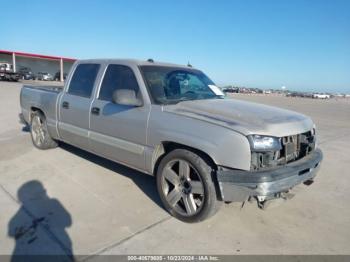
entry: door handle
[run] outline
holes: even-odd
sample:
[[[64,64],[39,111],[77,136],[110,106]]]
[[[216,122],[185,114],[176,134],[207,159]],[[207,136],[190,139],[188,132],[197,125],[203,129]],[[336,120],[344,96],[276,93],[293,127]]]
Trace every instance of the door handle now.
[[[91,109],[91,113],[95,115],[99,115],[100,111],[100,108],[94,107]]]
[[[62,103],[62,107],[66,109],[69,109],[69,103],[65,101]]]

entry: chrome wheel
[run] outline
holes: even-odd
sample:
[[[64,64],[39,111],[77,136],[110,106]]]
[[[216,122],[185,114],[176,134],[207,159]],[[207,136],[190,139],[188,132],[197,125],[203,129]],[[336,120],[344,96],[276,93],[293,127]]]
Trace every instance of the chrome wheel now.
[[[32,126],[31,131],[32,129],[32,135],[34,143],[38,146],[40,146],[43,144],[45,140],[46,132],[44,124],[41,118],[37,115],[35,115],[32,120]]]
[[[165,168],[163,169],[161,187],[166,200],[171,207],[180,214],[184,216],[192,216],[198,213],[201,209],[204,203],[205,197],[204,190],[204,186],[200,176],[198,172],[188,161],[181,159],[174,159],[166,164]]]

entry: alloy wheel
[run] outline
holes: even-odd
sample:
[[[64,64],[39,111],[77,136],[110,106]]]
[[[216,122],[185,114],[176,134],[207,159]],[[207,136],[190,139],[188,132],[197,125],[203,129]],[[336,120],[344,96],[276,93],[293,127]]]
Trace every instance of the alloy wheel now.
[[[186,216],[192,216],[196,214],[200,211],[203,206],[205,198],[204,190],[204,186],[201,177],[198,172],[188,161],[181,159],[176,159],[167,163],[162,173],[162,181],[161,185],[163,193],[168,204],[176,210],[179,214]]]
[[[34,143],[38,146],[40,146],[44,143],[45,139],[46,133],[42,119],[38,116],[34,116],[32,122],[32,134]]]

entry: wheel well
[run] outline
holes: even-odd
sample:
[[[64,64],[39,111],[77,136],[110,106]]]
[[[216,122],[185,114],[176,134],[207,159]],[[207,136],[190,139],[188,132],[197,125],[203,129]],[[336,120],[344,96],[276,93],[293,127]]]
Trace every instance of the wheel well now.
[[[45,116],[44,112],[39,108],[35,107],[31,107],[31,110],[29,122],[30,122],[32,118],[34,113],[36,112],[40,112],[41,113]]]
[[[165,155],[173,150],[178,149],[185,149],[193,152],[200,156],[212,169],[211,175],[216,191],[216,196],[218,200],[222,201],[221,191],[216,176],[217,166],[214,160],[206,153],[201,150],[185,145],[173,142],[172,142],[165,141],[161,143],[156,150],[156,156],[153,158],[155,159],[153,167],[153,175],[156,176],[159,165],[160,162]]]
[[[174,142],[166,141],[165,141],[161,143],[156,150],[156,151],[153,163],[153,174],[156,175],[158,168],[160,162],[163,157],[170,152],[176,149],[185,149],[193,152],[202,157],[203,160],[210,166],[215,170],[217,170],[217,166],[213,159],[206,153],[198,149],[189,146]]]

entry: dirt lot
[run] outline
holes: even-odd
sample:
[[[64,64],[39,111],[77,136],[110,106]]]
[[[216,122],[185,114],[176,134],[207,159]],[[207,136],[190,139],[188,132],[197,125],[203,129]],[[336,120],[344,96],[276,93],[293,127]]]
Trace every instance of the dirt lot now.
[[[289,98],[274,96],[261,96],[235,95],[236,98],[278,106],[297,111],[311,116],[317,125],[319,138],[319,145],[324,152],[324,161],[315,183],[309,187],[302,186],[295,197],[281,206],[267,211],[259,210],[255,204],[246,204],[242,210],[238,204],[224,205],[219,213],[209,220],[199,224],[185,224],[171,217],[164,210],[157,195],[154,178],[66,145],[53,150],[41,151],[33,147],[29,134],[18,121],[20,83],[12,83],[0,82],[0,244],[0,254],[46,253],[55,254],[69,254],[71,248],[73,255],[112,254],[316,254],[350,254],[350,171],[350,100],[330,100],[324,101],[299,98]]]

